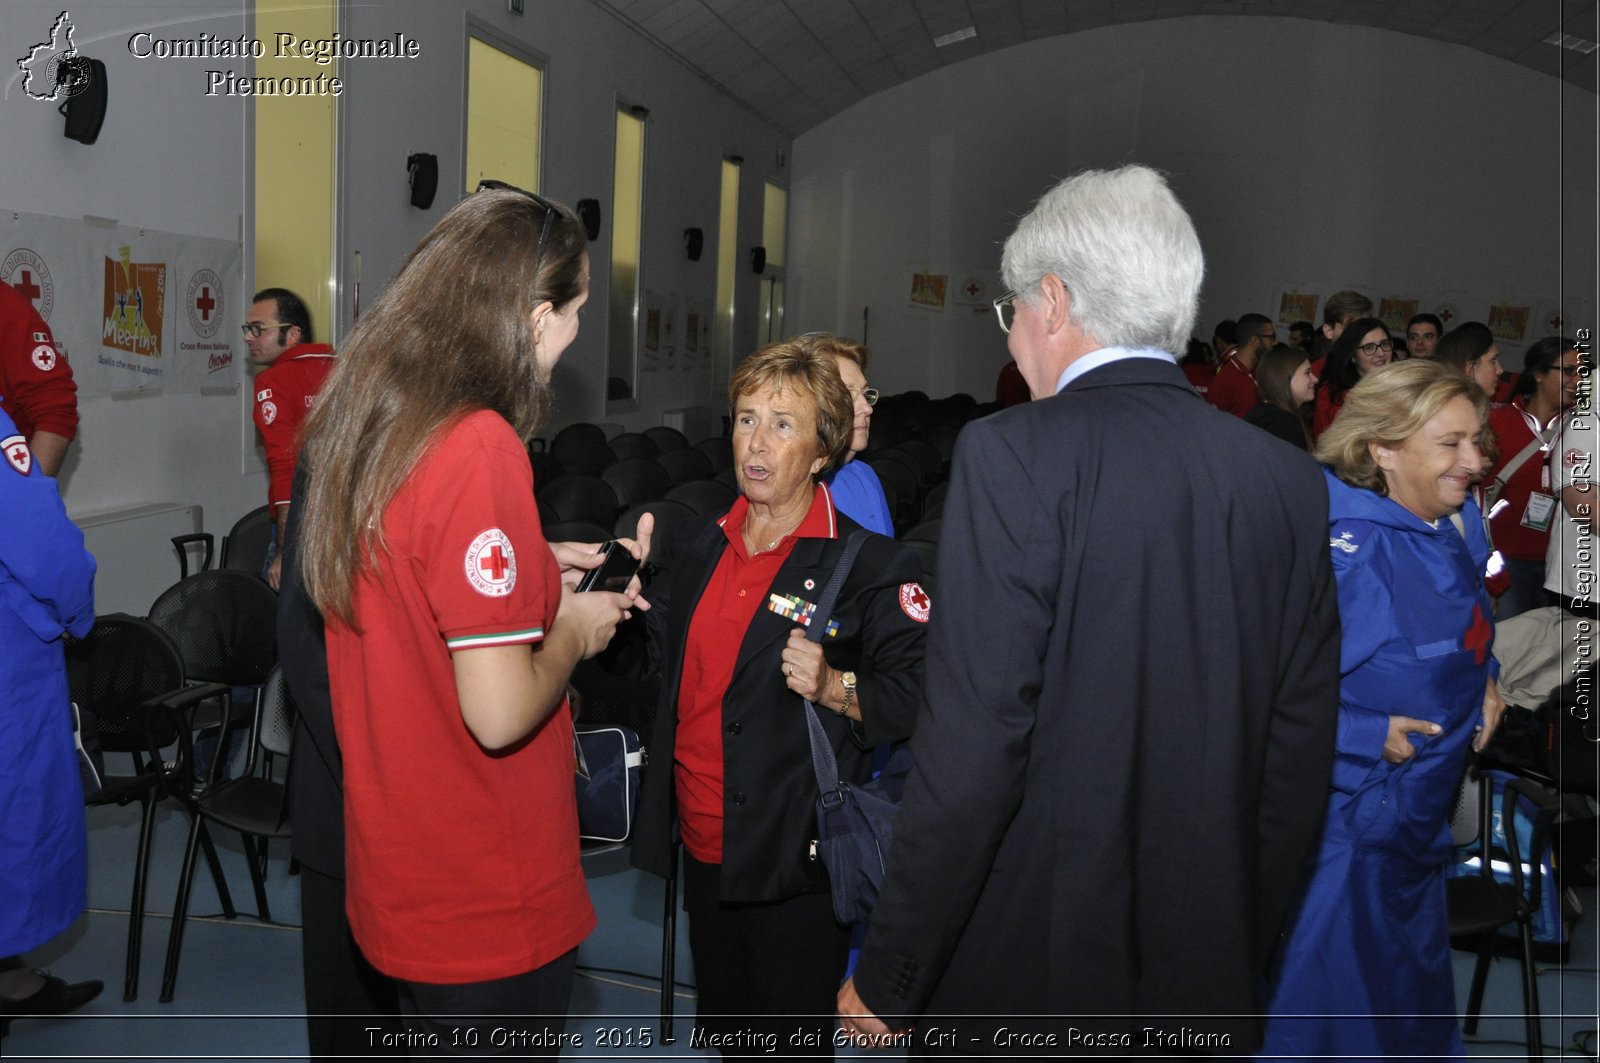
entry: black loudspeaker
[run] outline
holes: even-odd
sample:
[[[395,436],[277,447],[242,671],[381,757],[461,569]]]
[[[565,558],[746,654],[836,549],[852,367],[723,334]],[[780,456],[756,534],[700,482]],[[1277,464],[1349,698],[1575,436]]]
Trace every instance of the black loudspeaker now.
[[[766,252],[764,246],[756,246],[751,248],[751,263],[752,271],[759,275],[764,271],[766,260]]]
[[[422,209],[430,208],[436,195],[438,179],[438,161],[436,155],[429,153],[414,153],[409,156],[407,161],[410,189],[410,202],[412,206]]]
[[[575,210],[585,229],[587,240],[592,241],[597,239],[600,233],[602,216],[601,207],[597,199],[582,199],[577,202]]]
[[[102,61],[79,54],[61,62],[57,72],[58,85],[66,97],[59,110],[66,118],[64,136],[87,145],[95,143],[103,123],[108,97],[108,85],[105,65]]]
[[[704,238],[703,229],[698,227],[685,228],[683,235],[686,255],[690,261],[698,261],[702,257]]]

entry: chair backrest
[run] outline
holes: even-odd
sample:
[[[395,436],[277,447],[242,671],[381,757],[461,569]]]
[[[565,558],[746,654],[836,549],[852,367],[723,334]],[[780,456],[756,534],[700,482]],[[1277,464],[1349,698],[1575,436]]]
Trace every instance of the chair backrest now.
[[[536,491],[543,486],[565,474],[566,470],[562,462],[553,455],[545,451],[529,450],[530,462],[532,467],[535,487]]]
[[[265,567],[268,548],[274,537],[274,524],[269,506],[261,506],[239,518],[222,541],[220,567],[245,572],[259,577]]]
[[[627,507],[662,498],[674,482],[671,474],[654,460],[642,458],[624,458],[601,471],[601,479],[611,486],[621,507]]]
[[[617,460],[617,454],[605,443],[595,443],[580,441],[575,441],[563,444],[558,441],[553,447],[552,454],[563,466],[569,474],[597,475]]]
[[[694,449],[704,454],[712,461],[713,473],[722,469],[733,467],[733,458],[731,440],[725,437],[709,437],[694,444]]]
[[[609,439],[608,444],[620,460],[631,458],[653,459],[661,453],[661,448],[655,441],[640,433],[632,432],[625,432]]]
[[[665,495],[665,499],[684,503],[701,516],[716,516],[727,511],[738,497],[738,491],[712,479],[702,479],[679,484],[671,488]]]
[[[620,514],[613,527],[614,534],[620,538],[634,538],[638,521],[644,513],[650,512],[655,518],[653,537],[658,541],[671,538],[673,529],[684,522],[695,519],[697,515],[692,508],[681,502],[663,499],[655,499],[634,506]]]
[[[569,474],[544,486],[536,492],[536,497],[556,513],[562,521],[585,521],[609,527],[620,507],[615,491],[602,479],[589,475]]]
[[[612,534],[608,527],[586,521],[558,521],[542,525],[542,530],[547,542],[568,542],[601,543],[611,538]]]
[[[606,443],[606,432],[596,424],[579,422],[564,427],[553,437],[550,448],[553,453],[560,445],[578,442],[600,444]]]
[[[178,647],[188,679],[248,687],[264,683],[277,658],[276,631],[277,595],[262,580],[244,572],[221,569],[189,576],[162,593],[151,607],[149,620],[167,633]]]
[[[292,743],[296,710],[291,692],[284,681],[281,666],[274,666],[265,685],[261,706],[261,720],[257,742],[262,749],[277,756],[288,757]]]
[[[937,448],[925,440],[917,438],[903,440],[883,453],[891,453],[897,458],[903,458],[916,467],[922,484],[932,484],[941,477],[943,466],[943,461]]]
[[[675,450],[689,448],[689,442],[681,431],[667,426],[655,426],[645,430],[644,434],[658,445],[663,453]]]
[[[664,453],[656,460],[670,474],[672,483],[677,484],[710,478],[716,470],[710,457],[700,450],[692,448],[685,448]]]
[[[140,752],[146,749],[147,716],[153,742],[160,746],[168,745],[177,737],[168,717],[150,712],[146,703],[185,686],[184,664],[178,646],[160,627],[146,620],[125,614],[109,614],[97,617],[92,629],[84,639],[67,639],[66,656],[70,697],[84,709],[95,715],[103,752]]]

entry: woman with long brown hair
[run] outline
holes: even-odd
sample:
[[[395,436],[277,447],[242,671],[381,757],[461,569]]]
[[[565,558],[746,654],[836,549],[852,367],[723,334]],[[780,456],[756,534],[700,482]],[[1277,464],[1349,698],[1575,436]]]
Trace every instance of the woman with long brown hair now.
[[[302,526],[301,570],[310,596],[325,617],[334,721],[344,766],[348,908],[356,941],[374,966],[397,981],[407,1026],[442,1051],[487,1051],[492,1029],[509,1030],[509,1044],[557,1048],[570,995],[577,947],[595,923],[579,861],[573,782],[573,733],[565,691],[574,664],[604,648],[633,603],[627,594],[571,592],[539,524],[526,446],[547,407],[551,369],[575,336],[589,286],[583,227],[567,209],[518,190],[500,189],[469,195],[426,235],[351,337],[305,428],[303,459],[313,471]]]
[[[1280,344],[1263,353],[1254,370],[1261,400],[1243,419],[1304,450],[1309,450],[1311,445],[1309,405],[1314,400],[1316,381],[1307,354],[1298,348]]]

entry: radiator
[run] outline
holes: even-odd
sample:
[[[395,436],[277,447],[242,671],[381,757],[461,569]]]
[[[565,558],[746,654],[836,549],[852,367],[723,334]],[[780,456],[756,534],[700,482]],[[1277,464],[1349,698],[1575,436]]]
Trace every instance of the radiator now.
[[[121,612],[144,617],[158,595],[180,579],[179,561],[170,539],[174,536],[199,532],[202,528],[202,506],[193,504],[153,503],[75,515],[74,520],[84,532],[87,547],[96,559],[95,605],[97,614]]]

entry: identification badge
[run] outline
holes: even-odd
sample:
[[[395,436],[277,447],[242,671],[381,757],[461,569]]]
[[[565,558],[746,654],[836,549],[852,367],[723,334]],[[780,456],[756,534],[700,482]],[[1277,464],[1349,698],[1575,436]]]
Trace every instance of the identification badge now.
[[[1520,522],[1522,526],[1544,533],[1549,530],[1556,507],[1555,499],[1549,495],[1538,492],[1531,492],[1528,503]]]

